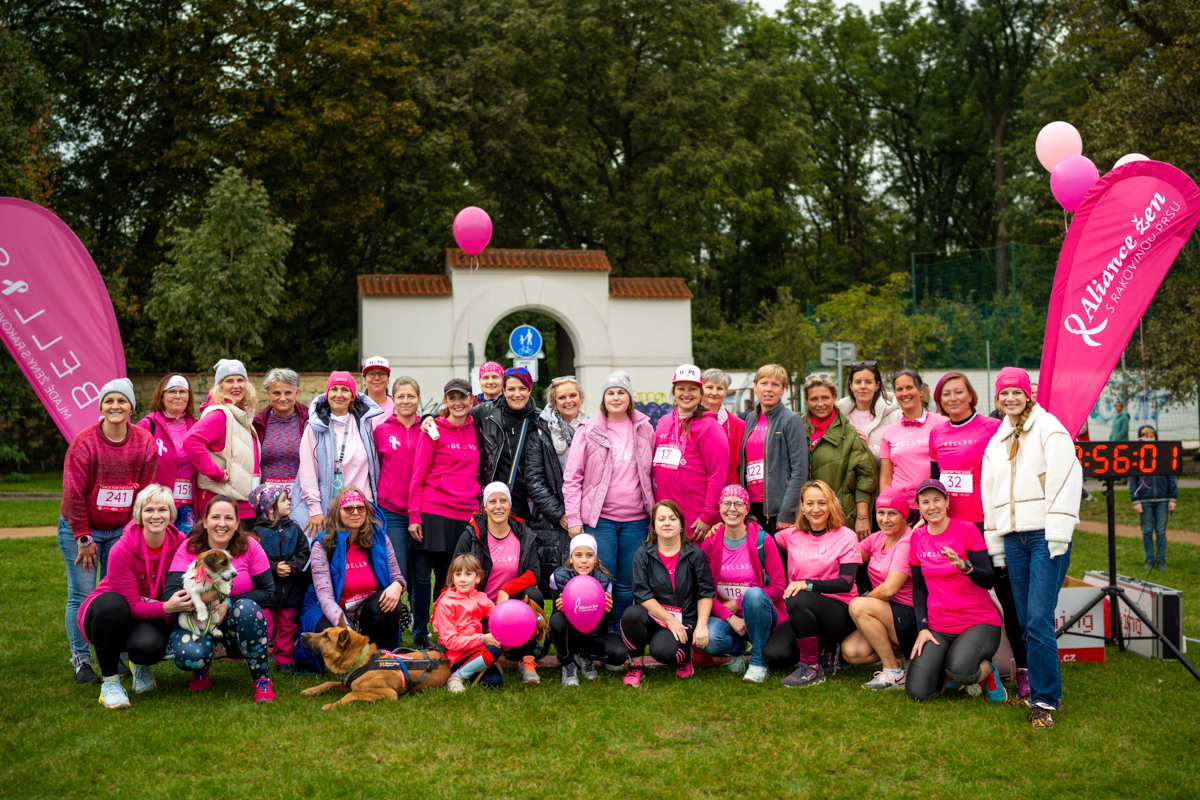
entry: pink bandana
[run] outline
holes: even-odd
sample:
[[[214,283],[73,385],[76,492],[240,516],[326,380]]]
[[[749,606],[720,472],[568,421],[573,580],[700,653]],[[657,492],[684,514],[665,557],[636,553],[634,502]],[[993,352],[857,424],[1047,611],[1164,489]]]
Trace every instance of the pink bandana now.
[[[749,507],[750,501],[750,497],[748,491],[738,484],[732,484],[727,486],[722,490],[719,500],[723,501],[728,498],[739,499]]]
[[[360,503],[366,506],[366,501],[363,495],[358,490],[352,489],[347,491],[343,494],[339,507],[344,507],[352,503]]]

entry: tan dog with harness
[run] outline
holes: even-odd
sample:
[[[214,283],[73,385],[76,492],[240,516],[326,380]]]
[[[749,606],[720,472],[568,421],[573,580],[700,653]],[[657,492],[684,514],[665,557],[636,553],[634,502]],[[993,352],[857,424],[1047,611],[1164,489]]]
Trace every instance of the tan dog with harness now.
[[[316,696],[339,687],[348,690],[347,694],[336,702],[324,705],[322,710],[329,710],[338,705],[359,702],[391,701],[405,694],[444,686],[451,674],[450,663],[441,650],[418,650],[400,649],[394,652],[381,650],[365,636],[344,627],[326,629],[319,633],[302,633],[302,643],[319,657],[331,673],[345,676],[342,681],[330,681],[301,691],[304,696]]]

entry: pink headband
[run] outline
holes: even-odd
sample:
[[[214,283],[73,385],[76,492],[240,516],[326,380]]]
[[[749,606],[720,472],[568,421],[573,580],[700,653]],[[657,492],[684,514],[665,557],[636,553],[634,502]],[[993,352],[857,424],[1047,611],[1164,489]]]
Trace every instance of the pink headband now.
[[[720,495],[720,501],[724,501],[727,498],[732,498],[739,499],[748,506],[750,502],[750,497],[748,491],[738,484],[730,484],[723,489]]]
[[[479,376],[481,379],[483,375],[489,373],[495,373],[500,375],[504,375],[504,369],[502,365],[494,361],[490,361],[483,364],[479,369]]]
[[[344,507],[351,503],[357,502],[366,505],[366,501],[362,493],[355,489],[350,489],[345,492],[342,497],[341,502],[339,507]]]

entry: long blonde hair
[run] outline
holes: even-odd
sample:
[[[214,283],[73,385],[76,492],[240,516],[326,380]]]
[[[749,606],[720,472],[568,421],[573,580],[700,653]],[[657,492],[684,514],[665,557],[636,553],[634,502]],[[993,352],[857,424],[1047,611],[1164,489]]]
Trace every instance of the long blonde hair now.
[[[256,392],[252,384],[247,380],[244,385],[244,392],[240,403],[234,402],[234,398],[225,392],[221,383],[216,384],[211,391],[211,396],[213,401],[219,403],[231,403],[243,411],[252,413],[256,411],[258,403]]]
[[[1016,420],[1013,424],[1013,433],[1008,444],[1008,459],[1010,462],[1016,458],[1020,448],[1019,438],[1030,415],[1037,403],[1030,399],[1023,411],[1017,416]]]

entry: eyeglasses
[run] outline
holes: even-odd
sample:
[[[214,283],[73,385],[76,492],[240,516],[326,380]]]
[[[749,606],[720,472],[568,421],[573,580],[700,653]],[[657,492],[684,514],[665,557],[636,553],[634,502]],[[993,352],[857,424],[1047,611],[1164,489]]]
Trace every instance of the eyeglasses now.
[[[738,500],[728,500],[721,502],[720,507],[724,509],[738,510],[746,507],[745,502]]]
[[[853,368],[862,367],[872,367],[876,366],[877,362],[873,360],[869,360],[865,361],[854,361],[849,365]]]
[[[341,510],[351,515],[360,515],[365,514],[366,508],[364,505],[355,505],[351,506],[342,506]]]
[[[556,377],[552,379],[550,385],[553,386],[565,382],[577,382],[576,376],[572,375],[568,375],[566,376]]]

